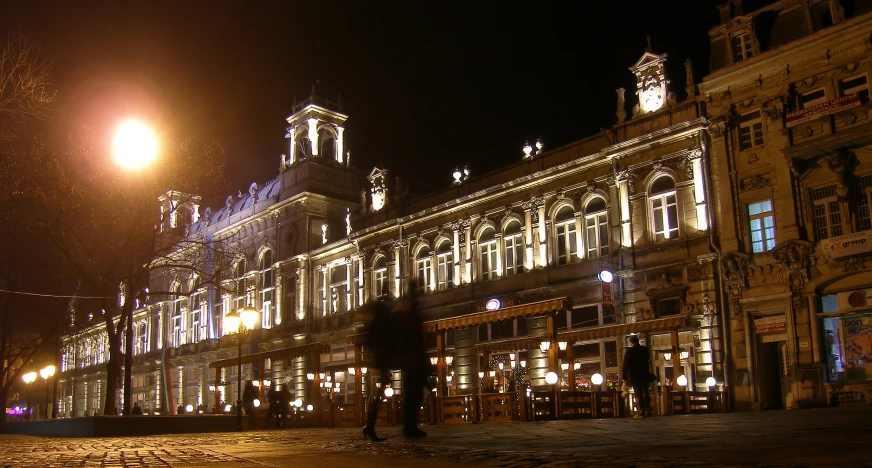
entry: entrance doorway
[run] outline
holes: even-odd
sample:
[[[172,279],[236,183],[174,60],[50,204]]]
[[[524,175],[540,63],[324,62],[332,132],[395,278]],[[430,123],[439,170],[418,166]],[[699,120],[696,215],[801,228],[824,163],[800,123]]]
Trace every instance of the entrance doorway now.
[[[785,398],[789,385],[787,381],[789,352],[786,341],[760,342],[758,349],[758,356],[760,383],[760,407],[764,410],[785,408]]]

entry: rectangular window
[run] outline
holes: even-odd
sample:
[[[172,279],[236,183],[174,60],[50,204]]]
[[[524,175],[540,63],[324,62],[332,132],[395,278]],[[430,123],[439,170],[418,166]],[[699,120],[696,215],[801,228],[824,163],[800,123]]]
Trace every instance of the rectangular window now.
[[[656,317],[659,318],[665,316],[678,315],[680,312],[680,308],[681,302],[679,298],[670,298],[666,299],[661,299],[656,301],[655,304],[656,309],[655,312]]]
[[[840,81],[839,86],[840,96],[847,96],[853,94],[859,94],[862,103],[868,102],[870,95],[867,80],[867,76],[863,74]]]
[[[739,149],[742,151],[764,145],[762,122],[760,111],[753,112],[741,115],[739,121]]]
[[[675,192],[671,192],[655,196],[651,200],[652,213],[655,242],[678,237],[678,229],[676,196]]]
[[[437,290],[444,290],[450,288],[453,284],[453,271],[454,267],[453,262],[453,253],[449,252],[447,253],[439,254],[437,257]]]
[[[607,216],[605,212],[587,216],[585,219],[586,243],[588,258],[594,258],[609,255]]]
[[[775,237],[774,214],[771,199],[759,202],[748,205],[748,210],[751,238],[752,252],[756,253],[770,250],[775,247]]]
[[[480,245],[480,257],[481,279],[483,281],[497,278],[497,269],[498,265],[496,255],[497,252],[496,247],[496,241],[491,241]]]
[[[600,324],[599,317],[599,307],[595,305],[593,306],[580,307],[572,309],[571,314],[571,325],[573,329],[587,327],[596,326]]]
[[[801,94],[800,98],[800,102],[801,108],[807,108],[816,104],[824,102],[827,100],[826,94],[824,88],[819,88],[814,90],[806,92]]]
[[[504,238],[505,250],[505,260],[506,266],[505,270],[507,277],[518,273],[523,272],[523,255],[524,247],[522,241],[522,236],[519,234]]]
[[[734,62],[737,63],[752,57],[751,38],[749,33],[743,33],[733,37],[732,40]]]
[[[872,229],[872,201],[872,174],[867,174],[858,177],[858,186],[859,190],[858,199],[858,231],[864,231]]]
[[[385,287],[387,275],[387,268],[383,267],[375,270],[374,273],[375,297],[379,298],[383,298],[386,296]]]
[[[417,279],[417,287],[419,293],[425,293],[430,290],[431,276],[432,275],[431,260],[428,252],[426,256],[417,260],[417,268],[418,272]]]
[[[573,257],[577,257],[577,244],[575,219],[571,219],[558,225],[556,230],[557,238],[557,264],[562,265],[567,264],[573,261]]]
[[[813,229],[817,240],[825,239],[831,237],[841,236],[843,233],[841,215],[836,194],[836,184],[832,184],[811,190],[812,212]]]

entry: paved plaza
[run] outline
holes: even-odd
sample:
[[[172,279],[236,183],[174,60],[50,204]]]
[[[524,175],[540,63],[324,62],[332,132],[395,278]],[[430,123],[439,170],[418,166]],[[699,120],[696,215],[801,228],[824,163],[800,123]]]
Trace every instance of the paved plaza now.
[[[790,411],[654,417],[647,419],[618,419],[424,426],[430,436],[414,440],[403,439],[397,427],[380,428],[379,434],[390,438],[383,443],[365,443],[358,429],[304,429],[118,438],[58,438],[0,434],[0,466],[79,467],[136,467],[163,466],[228,468],[233,467],[285,466],[331,468],[344,467],[424,466],[437,468],[451,466],[514,467],[634,466],[638,467],[711,466],[795,467],[802,466],[872,466],[872,406],[849,408],[828,408]]]

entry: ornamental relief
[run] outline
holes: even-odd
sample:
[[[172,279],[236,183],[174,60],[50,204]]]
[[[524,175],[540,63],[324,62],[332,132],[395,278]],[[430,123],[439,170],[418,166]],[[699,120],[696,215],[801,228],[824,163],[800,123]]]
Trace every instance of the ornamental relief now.
[[[772,186],[773,184],[768,174],[759,174],[754,176],[743,179],[740,181],[740,185],[741,191],[750,191]]]

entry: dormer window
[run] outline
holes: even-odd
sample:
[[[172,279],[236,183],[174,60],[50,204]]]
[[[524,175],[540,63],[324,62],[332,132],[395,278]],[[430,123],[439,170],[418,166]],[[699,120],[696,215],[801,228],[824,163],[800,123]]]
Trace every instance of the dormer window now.
[[[734,36],[732,40],[733,54],[733,59],[734,63],[737,63],[747,59],[751,58],[753,54],[751,44],[751,34],[746,32]]]

